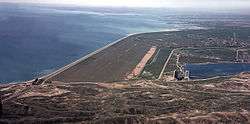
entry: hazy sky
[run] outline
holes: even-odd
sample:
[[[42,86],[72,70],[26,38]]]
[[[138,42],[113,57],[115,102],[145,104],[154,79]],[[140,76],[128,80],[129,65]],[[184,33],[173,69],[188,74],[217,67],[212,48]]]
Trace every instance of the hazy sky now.
[[[33,3],[37,3],[62,4],[66,4],[71,5],[69,4],[84,6],[116,6],[121,7],[119,6],[126,7],[173,7],[171,8],[182,7],[201,8],[218,8],[216,9],[224,8],[228,9],[239,8],[250,8],[250,0],[0,0],[0,2],[18,2]]]

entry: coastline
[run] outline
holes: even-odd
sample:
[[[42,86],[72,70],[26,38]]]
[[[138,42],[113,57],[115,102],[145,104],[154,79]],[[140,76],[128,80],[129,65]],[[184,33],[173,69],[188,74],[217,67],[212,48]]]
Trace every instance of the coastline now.
[[[135,33],[127,34],[126,36],[119,39],[106,45],[106,46],[100,48],[91,53],[86,55],[79,59],[62,67],[51,73],[38,78],[43,79],[45,80],[43,81],[47,81],[49,80],[56,75],[60,74],[61,73],[78,64],[95,55],[103,51],[104,50],[109,48],[114,45],[119,43],[125,39],[127,39],[129,37],[137,35],[146,34],[154,33],[171,32],[178,32],[182,30],[168,31],[166,31],[162,30],[164,31],[160,31],[144,32]]]
[[[141,33],[131,33],[133,34],[128,34],[128,35],[106,45],[105,46],[98,49],[93,52],[90,53],[75,61],[67,65],[62,67],[51,73],[43,76],[41,77],[38,78],[44,79],[45,77],[45,81],[49,80],[51,78],[56,75],[57,75],[73,66],[85,60],[98,53],[116,44],[129,37],[134,35],[143,34]]]
[[[146,34],[155,33],[172,32],[176,32],[185,31],[187,30],[161,30],[163,31],[158,31],[144,32],[134,33],[128,34],[125,36],[100,48],[80,58],[64,66],[59,68],[60,69],[54,69],[56,70],[52,72],[44,75],[38,76],[36,77],[40,79],[45,79],[45,81],[46,81],[52,77],[58,74],[59,74],[64,71],[81,62],[89,58],[98,53],[99,53],[104,50],[116,44],[129,37],[136,35]],[[35,78],[34,76],[34,78],[29,80],[19,81],[9,82],[3,83],[3,85],[6,84],[6,85],[9,84],[15,84],[29,82],[33,81]],[[189,30],[207,30],[205,29],[186,29]],[[1,83],[0,85],[2,85]]]
[[[80,58],[70,63],[65,65],[65,66],[60,67],[59,69],[55,69],[55,71],[53,71],[50,73],[43,75],[35,77],[34,77],[31,79],[19,81],[8,82],[0,83],[0,85],[3,85],[16,84],[30,82],[34,80],[35,78],[44,79],[45,79],[45,81],[50,78],[54,76],[55,75],[59,74],[64,71],[77,64],[83,61],[100,52],[118,43],[127,38],[135,35],[146,34],[152,33],[169,32],[177,32],[182,30],[163,30],[161,31],[156,31],[144,32],[132,33],[128,34],[125,36],[100,48]]]

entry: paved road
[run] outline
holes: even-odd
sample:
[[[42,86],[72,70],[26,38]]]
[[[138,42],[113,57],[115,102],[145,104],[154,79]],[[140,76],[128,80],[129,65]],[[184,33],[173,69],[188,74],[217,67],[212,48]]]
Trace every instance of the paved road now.
[[[158,78],[159,81],[162,77],[166,67],[170,60],[172,56],[172,55],[176,49],[175,49],[173,50],[172,50],[169,56],[164,65]]]

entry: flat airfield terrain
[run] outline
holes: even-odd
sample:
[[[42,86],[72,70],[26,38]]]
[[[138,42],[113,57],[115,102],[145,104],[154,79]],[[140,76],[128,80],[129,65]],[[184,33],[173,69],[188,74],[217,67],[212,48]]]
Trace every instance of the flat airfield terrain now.
[[[138,35],[134,35],[124,39],[113,45],[86,59],[61,72],[50,78],[50,80],[56,81],[71,82],[89,81],[96,82],[107,82],[124,80],[126,77],[126,75],[130,73],[134,68],[141,60],[143,57],[152,46],[155,45],[154,42],[145,42],[137,38]]]

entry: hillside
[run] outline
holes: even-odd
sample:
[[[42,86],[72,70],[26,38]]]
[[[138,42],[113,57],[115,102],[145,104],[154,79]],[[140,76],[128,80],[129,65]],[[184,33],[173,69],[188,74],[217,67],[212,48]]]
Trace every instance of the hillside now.
[[[59,123],[63,122],[72,123],[95,123],[116,124],[120,123],[137,124],[146,123],[144,124],[186,123],[201,123],[208,124],[217,122],[234,124],[237,123],[250,123],[250,104],[249,100],[250,96],[250,73],[243,73],[239,75],[226,78],[219,78],[207,81],[180,82],[168,83],[161,81],[140,80],[134,81],[108,83],[74,82],[68,83],[55,81],[50,84],[46,83],[41,85],[32,85],[31,83],[9,84],[0,86],[1,95],[3,100],[3,115],[0,121],[2,123],[8,122],[29,123],[39,122],[44,123]]]

